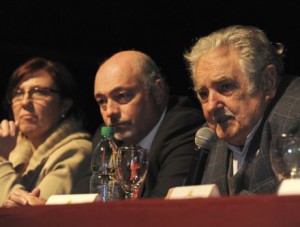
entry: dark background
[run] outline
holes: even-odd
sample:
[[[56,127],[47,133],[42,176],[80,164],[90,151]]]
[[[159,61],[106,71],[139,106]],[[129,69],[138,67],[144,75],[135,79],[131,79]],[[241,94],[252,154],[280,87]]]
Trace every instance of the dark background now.
[[[167,81],[171,87],[171,92],[184,95],[192,93],[190,89],[191,85],[183,58],[184,51],[190,48],[196,38],[205,35],[214,30],[228,25],[239,24],[258,26],[265,31],[271,41],[284,43],[287,48],[286,71],[291,74],[300,74],[300,67],[298,56],[300,49],[300,24],[299,19],[300,9],[298,1],[275,1],[271,2],[255,1],[233,1],[217,0],[203,1],[199,0],[191,1],[186,0],[136,1],[126,0],[122,1],[110,0],[94,1],[84,0],[70,1],[26,0],[7,0],[0,3],[0,94],[1,102],[4,98],[8,78],[16,67],[31,57],[40,56],[61,62],[66,65],[74,75],[79,87],[81,97],[84,101],[83,106],[89,118],[90,122],[88,129],[93,132],[101,120],[98,108],[93,98],[93,87],[94,77],[100,63],[112,54],[120,50],[133,49],[139,50],[147,53],[155,60],[166,76]],[[5,116],[1,109],[0,114],[1,119]]]

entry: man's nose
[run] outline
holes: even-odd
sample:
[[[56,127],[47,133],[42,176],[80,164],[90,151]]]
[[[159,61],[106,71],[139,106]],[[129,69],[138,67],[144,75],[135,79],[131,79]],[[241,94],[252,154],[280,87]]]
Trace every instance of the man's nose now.
[[[106,114],[108,118],[111,118],[118,114],[119,114],[119,104],[116,102],[112,100],[108,100],[107,103],[106,110]]]
[[[207,111],[211,112],[212,113],[219,109],[224,107],[224,104],[221,96],[218,92],[214,91],[211,91],[209,94],[209,95],[206,107]]]

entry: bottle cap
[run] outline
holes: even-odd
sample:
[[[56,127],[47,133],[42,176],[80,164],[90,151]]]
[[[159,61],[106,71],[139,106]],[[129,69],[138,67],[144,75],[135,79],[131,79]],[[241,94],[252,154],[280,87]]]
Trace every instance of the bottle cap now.
[[[114,129],[111,127],[103,126],[101,129],[101,135],[108,136],[113,136],[114,132]]]

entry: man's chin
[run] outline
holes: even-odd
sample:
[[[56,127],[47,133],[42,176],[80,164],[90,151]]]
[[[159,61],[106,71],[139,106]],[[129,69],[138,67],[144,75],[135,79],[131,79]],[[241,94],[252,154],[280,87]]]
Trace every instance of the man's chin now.
[[[134,134],[130,131],[125,131],[121,132],[115,132],[114,137],[118,140],[125,141],[130,140],[130,139],[133,135]]]
[[[237,146],[243,145],[245,141],[241,138],[241,133],[234,132],[230,131],[218,131],[217,129],[217,135],[219,139],[220,137],[220,139],[225,141],[230,144]]]
[[[128,142],[133,140],[133,138],[137,136],[136,130],[130,129],[132,130],[116,130],[115,135],[114,133],[114,137],[118,140],[126,142],[124,143],[128,143]]]
[[[237,132],[236,134],[235,131],[233,127],[229,127],[226,123],[226,125],[218,125],[216,128],[216,133],[219,138],[226,141],[226,142],[231,143],[230,141],[231,141],[237,136]]]

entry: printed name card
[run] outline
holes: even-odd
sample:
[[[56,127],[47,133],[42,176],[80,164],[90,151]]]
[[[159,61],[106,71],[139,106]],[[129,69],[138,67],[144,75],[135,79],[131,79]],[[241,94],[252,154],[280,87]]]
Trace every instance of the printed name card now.
[[[46,205],[63,204],[69,204],[84,203],[88,203],[93,202],[95,201],[98,194],[71,194],[67,195],[54,195],[50,196],[46,203]]]
[[[219,197],[220,195],[219,190],[216,184],[208,184],[206,185],[184,186],[176,187],[175,187],[171,189],[167,197],[167,199],[181,199],[196,198],[200,198]]]
[[[279,188],[277,192],[278,195],[300,195],[300,179],[286,179],[282,181]]]

